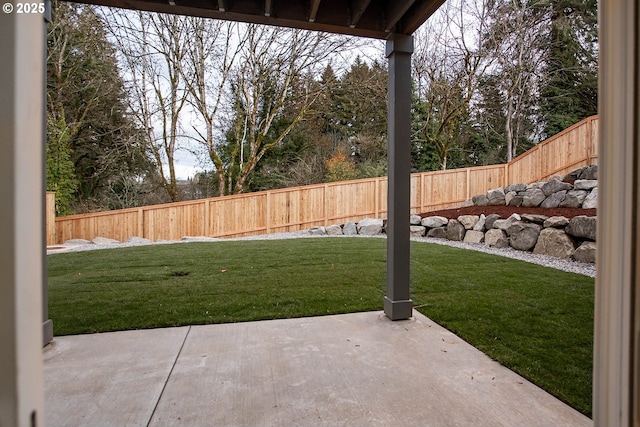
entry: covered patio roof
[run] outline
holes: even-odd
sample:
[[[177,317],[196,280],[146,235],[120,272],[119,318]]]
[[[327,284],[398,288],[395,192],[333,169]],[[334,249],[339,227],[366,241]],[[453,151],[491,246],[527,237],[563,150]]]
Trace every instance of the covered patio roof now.
[[[374,38],[385,39],[391,33],[410,35],[419,27],[443,4],[445,0],[269,0],[82,0],[83,3],[157,12],[206,17],[219,19],[322,31]]]

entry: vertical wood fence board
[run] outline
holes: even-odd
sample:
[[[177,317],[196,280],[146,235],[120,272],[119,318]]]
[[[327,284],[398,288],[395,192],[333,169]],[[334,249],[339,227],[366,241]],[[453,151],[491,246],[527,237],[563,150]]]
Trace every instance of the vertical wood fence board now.
[[[105,237],[114,239],[122,242],[126,240],[137,231],[137,214],[134,212],[128,212],[120,215],[96,217],[92,229],[92,231],[88,238],[92,239],[96,237]]]
[[[301,223],[297,230],[311,227],[324,225],[325,221],[324,202],[324,197],[325,187],[314,187],[302,190],[301,206],[302,210]]]
[[[505,173],[503,165],[498,165],[490,167],[470,168],[469,173],[469,196],[471,197],[475,195],[486,193],[488,190],[503,187],[505,180]]]
[[[221,201],[215,200],[211,200],[210,203],[210,231],[209,229],[210,236],[217,236],[223,233],[224,227],[222,223],[224,219],[224,214],[223,210],[225,205]]]
[[[421,209],[422,204],[421,186],[421,174],[412,174],[410,180],[410,213],[419,213]]]
[[[225,203],[230,207],[226,209],[232,216],[231,221],[227,220],[225,229],[222,231],[224,234],[233,233],[255,232],[257,230],[266,231],[266,224],[264,198],[258,195],[240,198],[238,203]]]
[[[378,208],[379,216],[385,218],[387,217],[388,209],[388,178],[385,177],[379,181],[378,188],[378,200],[379,206]]]
[[[288,192],[277,192],[271,194],[270,199],[271,204],[270,207],[270,225],[272,232],[283,232],[286,228],[286,224],[290,223],[288,207]]]
[[[530,183],[536,180],[538,175],[538,166],[541,155],[540,149],[530,151],[530,152],[520,157],[508,166],[510,175],[509,180],[510,183]]]
[[[431,191],[427,195],[429,204],[445,204],[454,201],[460,202],[466,199],[466,170],[450,170],[437,173],[430,173],[427,177]]]

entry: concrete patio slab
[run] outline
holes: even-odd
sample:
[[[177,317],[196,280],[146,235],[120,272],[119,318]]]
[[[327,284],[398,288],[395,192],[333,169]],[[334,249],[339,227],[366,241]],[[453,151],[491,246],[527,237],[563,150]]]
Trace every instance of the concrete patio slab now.
[[[45,417],[47,426],[146,426],[151,416],[188,331],[188,327],[118,332],[60,337],[55,337],[52,345],[46,347],[44,353],[45,398]]]
[[[46,399],[50,425],[247,426],[492,426],[591,426],[590,420],[501,365],[414,310],[414,317],[406,321],[390,322],[380,311],[311,318],[291,319],[56,338],[55,357],[45,356]],[[74,422],[64,423],[65,416],[73,417]],[[99,344],[103,339],[109,339],[111,344]],[[168,378],[166,386],[162,391],[163,378]],[[175,350],[172,358],[166,353]]]

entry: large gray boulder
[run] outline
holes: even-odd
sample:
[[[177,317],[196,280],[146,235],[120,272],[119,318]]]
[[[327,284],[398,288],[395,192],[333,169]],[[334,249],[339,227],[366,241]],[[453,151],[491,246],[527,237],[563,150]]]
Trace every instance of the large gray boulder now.
[[[505,220],[500,219],[495,221],[494,220],[493,227],[499,229],[504,230],[506,231],[512,224],[516,222],[521,221],[521,218],[519,214],[515,213],[513,213],[510,217]]]
[[[366,218],[358,222],[357,226],[358,234],[363,235],[378,235],[382,233],[384,222],[382,219]]]
[[[447,232],[446,227],[442,226],[442,227],[433,228],[428,230],[427,235],[427,237],[435,238],[439,238],[446,239],[447,237]]]
[[[557,178],[553,178],[544,184],[542,188],[543,193],[548,197],[549,196],[560,191],[566,191],[574,189],[571,184],[564,182]]]
[[[505,198],[505,193],[503,188],[498,188],[496,189],[492,189],[487,192],[487,202],[489,206],[506,205]]]
[[[565,229],[566,233],[574,237],[586,239],[594,241],[596,240],[596,235],[597,217],[589,217],[583,215],[574,217],[570,220],[568,225]]]
[[[338,224],[334,224],[336,225],[327,226],[325,229],[327,235],[343,235],[343,231],[342,227]]]
[[[596,263],[596,243],[589,241],[584,241],[575,251],[573,257],[577,261],[587,263]]]
[[[597,187],[599,181],[595,180],[576,180],[574,183],[574,189],[577,190],[591,190],[596,187]]]
[[[562,190],[554,193],[548,196],[540,205],[540,207],[545,208],[555,208],[559,207],[561,203],[565,200],[567,192],[566,190]]]
[[[527,190],[522,194],[523,198],[522,207],[537,207],[546,199],[546,195],[544,193],[541,189],[532,188]]]
[[[562,228],[566,227],[569,223],[569,221],[566,217],[562,216],[553,216],[544,221],[543,226],[545,228],[553,227],[554,228]]]
[[[541,224],[545,223],[543,222],[548,219],[548,216],[537,214],[522,214],[521,216],[523,220],[524,220],[531,223]]]
[[[442,227],[448,224],[449,220],[445,217],[439,216],[432,216],[428,217],[422,218],[421,225],[430,228],[435,228]]]
[[[485,231],[486,216],[483,214],[482,213],[479,217],[478,222],[473,226],[473,230],[476,231]]]
[[[486,215],[485,224],[485,228],[488,230],[493,229],[495,221],[500,219],[500,215],[496,214],[491,214],[487,216]]]
[[[571,238],[562,230],[555,228],[545,228],[540,233],[533,251],[533,253],[547,255],[564,259],[570,259],[574,253],[575,247]]]
[[[598,172],[598,165],[592,165],[590,166],[585,166],[571,172],[564,177],[564,181],[587,180],[597,180]]]
[[[471,230],[478,222],[480,217],[477,215],[462,215],[457,218],[457,220],[464,226],[466,230]]]
[[[526,190],[537,189],[541,190],[542,188],[546,183],[546,181],[539,181],[529,184],[526,186]]]
[[[587,166],[580,169],[577,178],[579,180],[597,180],[598,178],[598,166],[596,165],[589,165],[591,166]]]
[[[474,205],[479,206],[487,206],[488,202],[488,199],[486,195],[484,194],[480,195],[477,195],[472,197],[472,201]]]
[[[422,219],[420,215],[415,214],[411,214],[410,217],[410,225],[421,225],[421,221]]]
[[[523,183],[520,183],[516,184],[511,184],[504,188],[505,193],[508,192],[522,192],[526,190],[527,189],[527,185]]]
[[[446,227],[446,236],[448,240],[457,241],[462,241],[466,232],[464,225],[455,219],[451,219],[448,223]]]
[[[509,240],[507,235],[504,230],[496,229],[489,229],[485,234],[484,244],[488,246],[499,248],[504,248],[509,246]]]
[[[326,235],[326,228],[323,226],[315,226],[308,230],[309,234],[314,235]]]
[[[485,233],[481,232],[483,231],[468,230],[465,234],[463,241],[466,243],[482,243],[484,240]]]
[[[519,221],[512,224],[507,230],[509,237],[510,246],[517,250],[528,251],[534,248],[535,246],[542,227],[537,224],[532,224]]]
[[[348,222],[344,224],[343,230],[343,234],[346,235],[357,235],[357,226],[355,222]]]
[[[411,225],[410,228],[410,236],[413,237],[421,237],[425,236],[426,231],[426,227],[421,226],[417,225]]]
[[[596,186],[587,196],[584,201],[582,205],[583,209],[593,209],[597,208],[598,190]]]
[[[582,205],[587,195],[587,191],[583,190],[572,190],[567,192],[565,199],[560,203],[559,207],[578,208],[582,207]]]
[[[522,206],[524,199],[524,197],[523,196],[518,194],[510,198],[507,203],[508,206],[513,206],[518,207]]]

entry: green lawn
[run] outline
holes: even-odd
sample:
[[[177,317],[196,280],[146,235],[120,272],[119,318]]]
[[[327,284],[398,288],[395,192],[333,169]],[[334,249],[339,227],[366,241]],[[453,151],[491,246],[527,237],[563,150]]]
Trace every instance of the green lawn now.
[[[48,255],[49,293],[49,311],[56,335],[76,334],[131,329],[334,314],[381,309],[384,294],[386,241],[382,239],[323,238],[274,241],[240,241],[147,246],[74,253]],[[418,310],[463,338],[499,362],[526,377],[587,415],[591,414],[591,392],[594,279],[505,258],[438,245],[412,242],[412,297]]]

